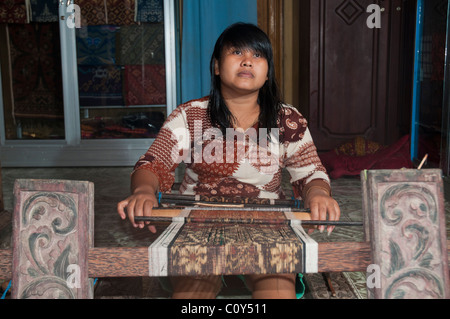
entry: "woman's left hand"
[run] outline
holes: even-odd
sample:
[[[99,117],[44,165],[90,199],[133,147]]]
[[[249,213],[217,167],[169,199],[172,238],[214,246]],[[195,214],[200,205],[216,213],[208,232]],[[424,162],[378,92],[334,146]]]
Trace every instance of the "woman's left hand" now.
[[[333,199],[327,192],[320,188],[312,188],[308,193],[308,197],[305,203],[305,207],[310,209],[311,213],[311,220],[321,220],[338,221],[340,217],[340,208],[336,200]],[[334,230],[335,226],[328,226],[327,228],[328,236]],[[321,233],[325,230],[325,226],[321,225],[318,228]],[[312,229],[308,233],[310,234],[315,231]]]

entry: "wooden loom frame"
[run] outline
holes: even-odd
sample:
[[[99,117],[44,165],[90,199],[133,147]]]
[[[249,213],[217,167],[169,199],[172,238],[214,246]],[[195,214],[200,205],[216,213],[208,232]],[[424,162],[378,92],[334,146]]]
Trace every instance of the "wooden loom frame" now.
[[[27,287],[35,278],[24,280],[30,270],[24,269],[25,262],[29,264],[26,254],[20,253],[14,256],[13,251],[19,251],[26,240],[22,233],[31,234],[24,226],[25,217],[38,220],[45,217],[45,212],[38,210],[31,212],[24,209],[30,196],[37,195],[43,196],[49,202],[58,204],[62,201],[65,207],[70,206],[72,199],[78,212],[78,228],[66,232],[76,236],[69,239],[59,240],[58,248],[61,255],[55,257],[55,248],[45,264],[54,265],[58,262],[65,261],[64,265],[75,262],[80,268],[82,284],[80,288],[63,288],[68,298],[92,298],[92,286],[89,278],[124,277],[133,277],[148,276],[149,270],[148,247],[93,247],[93,184],[88,182],[43,180],[18,180],[15,186],[15,210],[13,227],[13,249],[0,249],[0,279],[13,279],[13,298],[27,297],[31,290]],[[418,262],[426,268],[413,265],[420,281],[425,277],[418,272],[426,270],[426,278],[433,278],[433,284],[440,286],[440,298],[450,298],[448,265],[450,241],[446,240],[443,200],[443,187],[440,170],[384,170],[362,172],[363,204],[366,242],[334,242],[318,243],[318,272],[367,272],[367,267],[376,261],[383,270],[387,260],[383,252],[384,235],[393,229],[391,225],[385,225],[379,217],[379,204],[387,195],[395,197],[397,201],[411,206],[410,197],[417,202],[417,197],[424,201],[431,200],[434,204],[430,205],[436,212],[434,222],[427,221],[426,232],[433,236],[427,244],[433,249],[434,262]],[[369,290],[369,297],[374,298],[393,298],[399,295],[389,295],[389,276],[383,274],[381,289]],[[402,264],[390,265],[390,273],[402,277],[405,270],[411,277],[406,258]],[[174,217],[180,210],[155,210],[155,215],[163,217]],[[41,279],[40,286],[65,284],[60,281],[54,283],[51,279]],[[430,263],[434,267],[437,262],[441,262],[441,267],[430,274]],[[68,225],[59,221],[54,228],[60,230]],[[309,219],[304,213],[294,213],[298,219]],[[397,247],[406,251],[412,247],[399,243]],[[400,187],[400,196],[391,190],[391,186]],[[413,292],[412,297],[422,297],[422,292]],[[390,218],[391,224],[398,214],[396,210]],[[69,194],[65,200],[55,195]],[[48,278],[50,274],[46,273],[40,276]],[[49,298],[44,291],[42,298]],[[68,249],[73,251],[63,256]],[[426,258],[430,259],[431,249]],[[424,192],[429,197],[423,198]],[[40,229],[35,227],[30,232]],[[36,257],[34,262],[40,264]],[[42,245],[50,244],[44,241]],[[395,234],[396,241],[399,235]],[[419,203],[419,208],[424,209]],[[54,222],[54,218],[48,222]]]

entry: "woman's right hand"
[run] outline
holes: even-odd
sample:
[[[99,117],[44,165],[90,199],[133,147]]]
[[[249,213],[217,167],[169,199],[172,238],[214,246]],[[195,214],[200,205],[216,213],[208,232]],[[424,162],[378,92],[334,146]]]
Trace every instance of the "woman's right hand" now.
[[[158,207],[158,202],[154,191],[145,189],[140,190],[136,189],[134,193],[124,200],[118,203],[117,208],[118,213],[124,221],[127,217],[135,228],[144,228],[147,224],[149,229],[152,233],[156,233],[156,229],[155,226],[149,225],[149,222],[140,222],[136,223],[133,217],[140,216],[151,216],[153,207]]]
[[[158,202],[155,195],[159,188],[159,183],[158,178],[153,172],[142,169],[133,172],[131,176],[131,187],[132,195],[117,204],[117,209],[118,213],[123,220],[125,220],[127,216],[134,227],[144,228],[145,226],[151,224],[148,222],[142,222],[136,223],[133,217],[140,216],[151,216],[153,207],[158,207]],[[148,228],[152,233],[156,233],[156,228],[150,225]]]

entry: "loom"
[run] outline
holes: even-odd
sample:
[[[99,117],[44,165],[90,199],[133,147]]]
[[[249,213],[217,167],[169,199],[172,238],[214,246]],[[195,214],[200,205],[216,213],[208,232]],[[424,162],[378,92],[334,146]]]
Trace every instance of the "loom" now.
[[[312,272],[340,272],[367,271],[375,264],[379,269],[379,285],[367,288],[369,297],[378,299],[403,298],[450,298],[450,288],[442,174],[441,170],[383,170],[365,171],[361,173],[364,220],[362,224],[343,221],[311,221],[308,211],[293,203],[224,203],[220,200],[205,207],[205,198],[179,198],[190,203],[179,208],[154,209],[152,216],[139,219],[143,221],[164,221],[170,224],[149,247],[93,247],[94,229],[93,184],[85,181],[45,180],[17,180],[14,189],[15,203],[13,219],[12,249],[0,249],[0,279],[12,279],[12,298],[93,298],[92,278],[154,276]],[[366,239],[362,242],[314,242],[302,228],[320,224],[342,226],[363,226]]]

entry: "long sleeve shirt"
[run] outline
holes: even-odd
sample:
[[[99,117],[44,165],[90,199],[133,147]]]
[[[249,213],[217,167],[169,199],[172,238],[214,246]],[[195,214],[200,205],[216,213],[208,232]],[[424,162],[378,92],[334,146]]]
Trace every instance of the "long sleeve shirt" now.
[[[201,99],[190,101],[177,107],[167,118],[158,135],[146,153],[140,157],[135,166],[135,170],[146,169],[154,173],[158,178],[161,192],[170,192],[175,180],[175,169],[182,161],[186,164],[184,177],[180,187],[180,193],[213,196],[251,197],[277,199],[284,197],[281,181],[283,168],[289,172],[294,193],[298,199],[304,197],[310,187],[319,186],[329,191],[330,187],[329,178],[319,158],[305,118],[293,106],[283,104],[278,121],[278,127],[271,130],[270,137],[267,129],[259,128],[257,124],[246,130],[228,128],[225,135],[210,123],[207,110],[208,96]]]

